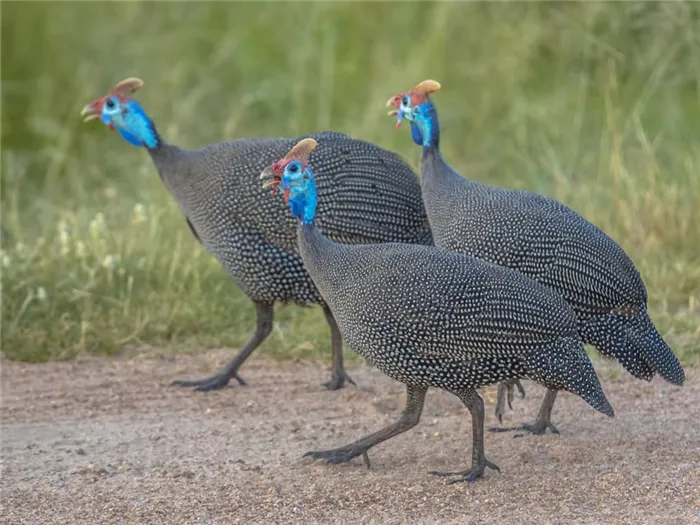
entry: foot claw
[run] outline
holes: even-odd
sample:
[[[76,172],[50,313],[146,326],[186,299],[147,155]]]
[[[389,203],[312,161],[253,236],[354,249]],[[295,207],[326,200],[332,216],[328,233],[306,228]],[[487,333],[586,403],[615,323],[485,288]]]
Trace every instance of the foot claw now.
[[[499,433],[510,432],[518,430],[522,430],[522,428],[520,427],[490,427],[486,429],[488,430],[486,431],[494,433]]]
[[[217,380],[211,382],[196,386],[194,390],[196,391],[203,392],[219,390],[228,385],[228,381],[215,381]]]
[[[463,476],[458,477],[448,482],[449,485],[465,482],[471,483],[475,481],[484,474],[478,474],[473,471]]]
[[[539,421],[532,424],[523,424],[520,430],[524,430],[532,434],[537,435],[541,435],[545,434],[548,428],[553,434],[560,434],[557,428],[550,422],[539,422]]]
[[[525,431],[534,435],[541,435],[545,434],[548,428],[553,434],[560,434],[557,428],[550,422],[536,422],[533,424],[526,424],[516,427],[493,427],[486,429],[490,432],[497,433],[517,431]],[[524,434],[520,434],[513,437],[522,437]]]
[[[440,477],[447,477],[464,474],[462,473],[464,472],[446,472],[434,471],[430,471],[429,474]]]
[[[362,455],[364,461],[369,469],[370,464],[366,449],[358,449],[351,447],[341,447],[341,448],[322,451],[312,451],[305,453],[303,457],[311,456],[314,460],[319,459],[323,460],[328,464],[332,464],[345,463],[358,456]]]
[[[485,459],[483,464],[469,470],[457,472],[443,472],[433,471],[429,473],[441,477],[446,477],[457,476],[457,478],[448,482],[451,484],[462,482],[471,482],[475,481],[483,475],[486,467],[487,467],[500,473],[500,469],[498,466],[487,459]]]
[[[337,390],[343,388],[346,380],[357,388],[357,384],[355,382],[343,368],[341,370],[333,373],[331,380],[321,385],[325,388],[329,390]]]
[[[170,386],[189,387],[193,387],[197,391],[209,391],[218,390],[226,386],[232,378],[236,379],[241,386],[245,386],[248,384],[236,373],[231,376],[224,374],[219,374],[199,380],[176,380],[170,383]]]

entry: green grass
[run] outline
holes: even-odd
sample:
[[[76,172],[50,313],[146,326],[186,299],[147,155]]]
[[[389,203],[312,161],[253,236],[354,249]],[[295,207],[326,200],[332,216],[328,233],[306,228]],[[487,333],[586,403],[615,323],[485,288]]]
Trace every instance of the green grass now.
[[[430,77],[444,85],[434,98],[442,117],[444,155],[454,167],[475,180],[538,191],[564,201],[613,236],[632,257],[648,285],[652,318],[687,365],[700,361],[700,5],[687,3],[249,3],[2,3],[2,224],[12,235],[2,245],[2,348],[5,358],[35,361],[70,358],[81,352],[112,353],[131,344],[181,349],[241,344],[252,332],[254,315],[250,304],[213,259],[195,242],[145,152],[132,147],[97,123],[81,125],[79,109],[128,75],[146,80],[137,97],[169,140],[187,147],[244,136],[292,136],[324,129],[343,131],[399,152],[415,165],[420,155],[404,130],[396,134],[382,104],[390,96]],[[291,307],[281,309],[276,329],[263,350],[274,355],[292,357],[327,356],[329,337],[320,310]]]

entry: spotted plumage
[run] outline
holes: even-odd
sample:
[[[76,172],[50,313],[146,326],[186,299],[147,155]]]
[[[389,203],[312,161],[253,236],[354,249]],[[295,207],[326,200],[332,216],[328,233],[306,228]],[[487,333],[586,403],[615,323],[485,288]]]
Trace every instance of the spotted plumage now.
[[[518,272],[462,254],[435,247],[395,243],[373,244],[342,244],[328,239],[313,222],[314,207],[323,205],[323,196],[317,198],[311,162],[296,160],[283,167],[284,171],[272,184],[282,185],[292,213],[299,219],[298,240],[301,257],[310,275],[333,314],[344,338],[351,348],[374,363],[385,374],[406,384],[408,389],[407,407],[401,420],[390,427],[340,449],[310,453],[331,462],[341,462],[366,453],[369,448],[417,424],[425,393],[429,387],[442,388],[457,395],[473,413],[474,463],[464,479],[474,479],[482,474],[485,466],[493,466],[483,454],[483,403],[474,389],[509,379],[530,378],[554,389],[565,389],[580,396],[596,409],[612,417],[613,411],[606,398],[577,331],[577,319],[571,308],[559,295]]]
[[[257,182],[260,172],[288,151],[297,140],[282,138],[250,138],[215,144],[196,150],[188,150],[169,144],[159,135],[153,122],[130,95],[143,84],[139,79],[127,79],[84,109],[88,120],[96,118],[117,131],[130,143],[146,147],[163,181],[174,197],[194,234],[230,275],[243,292],[255,302],[258,320],[256,333],[235,358],[216,376],[196,381],[180,381],[175,384],[207,390],[223,387],[233,376],[242,382],[237,373],[239,366],[272,331],[273,303],[321,304],[331,329],[333,353],[333,377],[326,387],[339,389],[348,377],[342,365],[342,342],[331,313],[303,266],[296,244],[296,224],[280,200],[269,198]],[[319,209],[318,227],[331,238],[346,243],[370,243],[394,241],[432,244],[432,237],[422,203],[419,186],[410,167],[396,155],[368,143],[340,133],[326,132],[313,135],[320,145],[312,156],[318,170],[318,188],[323,202]]]
[[[421,171],[422,194],[435,240],[438,246],[477,257],[519,271],[555,291],[567,301],[577,315],[578,331],[584,341],[593,345],[605,356],[615,358],[635,377],[649,381],[657,372],[669,382],[680,385],[684,382],[684,372],[677,358],[655,329],[647,313],[647,292],[639,273],[625,252],[606,234],[562,203],[531,192],[498,188],[470,181],[457,173],[444,161],[439,148],[440,129],[436,109],[428,95],[441,88],[435,81],[425,81],[410,91],[391,98],[387,104],[397,107],[392,113],[410,121],[413,140],[423,148]],[[538,421],[536,431],[543,431],[550,421]]]

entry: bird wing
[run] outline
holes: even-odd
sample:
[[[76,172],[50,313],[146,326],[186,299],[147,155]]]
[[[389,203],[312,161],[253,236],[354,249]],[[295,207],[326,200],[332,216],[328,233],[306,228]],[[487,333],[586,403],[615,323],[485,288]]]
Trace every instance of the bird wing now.
[[[576,335],[576,318],[568,305],[554,293],[517,272],[463,255],[436,248],[413,245],[392,244],[388,245],[345,247],[352,253],[364,252],[361,257],[369,263],[364,265],[354,255],[346,259],[349,272],[337,294],[341,301],[356,303],[348,307],[360,320],[388,343],[393,342],[427,357],[443,356],[464,359],[497,355],[514,355],[529,351],[563,335]],[[372,271],[368,271],[370,256],[373,262]]]

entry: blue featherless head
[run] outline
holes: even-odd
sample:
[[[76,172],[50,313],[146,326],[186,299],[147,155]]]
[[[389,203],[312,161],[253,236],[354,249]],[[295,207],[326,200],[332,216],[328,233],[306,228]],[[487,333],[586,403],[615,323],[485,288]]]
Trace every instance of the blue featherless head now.
[[[118,131],[123,138],[132,145],[153,148],[159,146],[159,139],[152,121],[138,103],[131,97],[135,91],[142,87],[143,81],[137,78],[129,78],[120,82],[114,87],[104,97],[97,99],[83,108],[80,116],[85,116],[84,121],[100,120],[111,129]]]
[[[283,189],[285,201],[289,204],[292,214],[302,224],[311,224],[314,220],[318,201],[314,174],[309,165],[308,160],[309,155],[316,148],[317,143],[314,139],[306,138],[297,143],[284,157],[267,168],[261,173],[260,178],[264,180],[263,188],[272,187],[273,196],[279,186]]]
[[[396,128],[397,130],[404,119],[410,121],[412,139],[419,146],[428,147],[439,143],[439,124],[436,110],[429,97],[431,93],[438,91],[441,87],[437,81],[427,80],[422,82],[406,93],[400,93],[390,98],[386,103],[387,107],[396,107],[388,115],[397,117]]]

